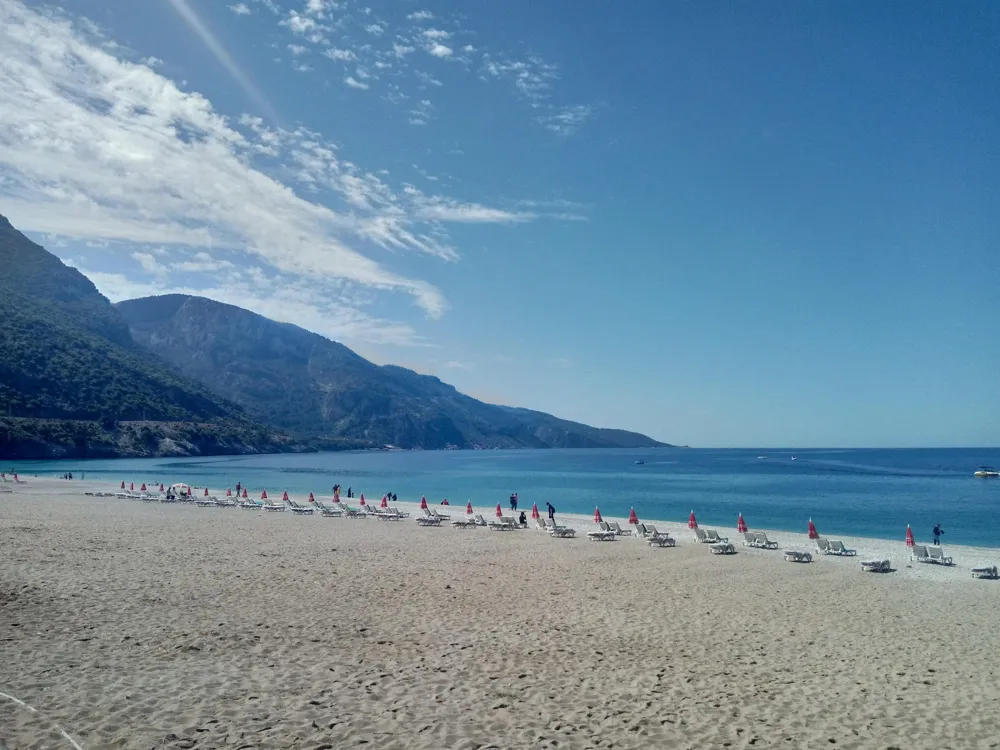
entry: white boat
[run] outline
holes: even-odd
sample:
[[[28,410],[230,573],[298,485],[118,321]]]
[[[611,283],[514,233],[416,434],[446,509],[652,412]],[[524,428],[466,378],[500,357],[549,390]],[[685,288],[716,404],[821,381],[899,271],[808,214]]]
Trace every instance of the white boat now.
[[[974,474],[975,477],[982,478],[1000,478],[1000,471],[998,471],[992,467],[988,466],[981,466]]]

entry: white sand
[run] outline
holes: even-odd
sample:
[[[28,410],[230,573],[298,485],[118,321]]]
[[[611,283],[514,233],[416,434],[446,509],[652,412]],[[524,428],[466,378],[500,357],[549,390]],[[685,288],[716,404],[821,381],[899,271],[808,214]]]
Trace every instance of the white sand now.
[[[57,724],[85,748],[642,748],[990,748],[1000,743],[1000,638],[996,632],[1000,582],[971,580],[969,565],[1000,560],[998,551],[946,547],[959,566],[907,566],[904,543],[843,538],[860,551],[857,559],[818,557],[812,565],[783,563],[779,552],[740,549],[736,557],[715,557],[678,524],[655,524],[679,538],[675,549],[653,549],[634,538],[599,544],[582,539],[558,540],[536,531],[506,533],[312,517],[86,497],[78,493],[91,483],[33,480],[0,498],[0,690],[35,706],[37,714],[0,698],[0,739],[11,749],[72,747],[53,727]],[[891,558],[897,571],[889,575],[862,574],[857,561],[866,556]],[[767,532],[784,548],[812,549],[805,536]]]

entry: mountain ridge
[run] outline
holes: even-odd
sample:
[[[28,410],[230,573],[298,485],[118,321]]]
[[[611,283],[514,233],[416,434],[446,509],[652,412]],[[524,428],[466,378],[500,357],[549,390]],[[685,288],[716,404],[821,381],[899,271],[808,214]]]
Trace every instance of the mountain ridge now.
[[[239,307],[192,295],[161,295],[116,303],[135,341],[177,365],[184,374],[210,387],[264,421],[301,434],[362,439],[405,448],[546,447],[652,447],[668,445],[630,431],[593,427],[529,409],[485,403],[462,393],[436,376],[423,374],[395,365],[375,365],[340,343],[288,323],[279,323]]]

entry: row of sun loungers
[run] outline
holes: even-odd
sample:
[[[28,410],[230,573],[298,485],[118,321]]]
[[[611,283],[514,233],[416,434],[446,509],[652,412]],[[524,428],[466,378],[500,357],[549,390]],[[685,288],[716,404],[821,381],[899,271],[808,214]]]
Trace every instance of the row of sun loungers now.
[[[744,537],[743,546],[769,550],[774,550],[778,549],[778,543],[768,539],[765,533],[759,532],[745,532]]]
[[[852,550],[845,547],[842,541],[838,540],[829,540],[821,537],[816,539],[817,545],[817,549],[820,553],[828,555],[830,554],[842,556],[856,556],[856,550]]]
[[[716,530],[696,528],[694,530],[697,541],[701,543],[713,544],[728,543],[729,539],[725,537],[720,537]]]

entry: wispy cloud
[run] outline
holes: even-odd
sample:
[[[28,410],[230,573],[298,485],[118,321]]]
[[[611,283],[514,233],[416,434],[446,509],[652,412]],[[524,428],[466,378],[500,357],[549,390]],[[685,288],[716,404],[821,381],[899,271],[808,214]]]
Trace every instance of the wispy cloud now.
[[[562,108],[537,118],[538,122],[551,132],[561,136],[567,136],[577,132],[593,113],[593,108],[588,105],[576,105]]]
[[[407,15],[407,19],[413,21],[420,21],[431,20],[435,17],[433,13],[429,11],[425,10],[414,12]]]
[[[414,107],[409,112],[409,123],[412,125],[426,125],[433,115],[434,107],[430,100],[424,99],[418,101]]]
[[[344,83],[353,88],[360,90],[369,90],[369,84],[359,81],[350,75],[344,78]]]
[[[252,10],[244,3],[241,2],[236,4],[228,6],[233,13],[237,15],[248,15],[252,13]]]

